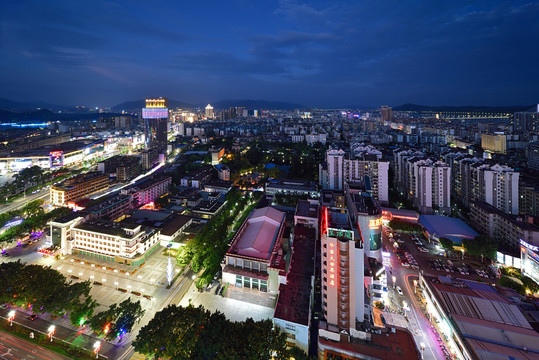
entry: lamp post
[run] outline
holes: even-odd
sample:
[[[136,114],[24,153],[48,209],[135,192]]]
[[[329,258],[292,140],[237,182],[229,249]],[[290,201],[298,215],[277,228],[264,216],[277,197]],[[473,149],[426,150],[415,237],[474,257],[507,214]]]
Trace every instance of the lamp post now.
[[[425,343],[421,342],[420,345],[421,357],[423,360],[423,353],[425,349]]]
[[[396,284],[395,286],[396,282],[396,276],[392,276],[393,287],[395,288]]]
[[[99,341],[98,341],[94,344],[94,351],[96,354],[96,359],[98,359],[99,355],[100,346],[101,342]]]
[[[48,335],[50,338],[50,342],[54,341],[53,340],[53,335],[55,331],[55,325],[51,325],[48,330],[49,332],[48,331]]]
[[[13,322],[13,320],[16,314],[15,310],[11,310],[8,314],[8,321],[10,321],[10,326],[12,326]]]
[[[462,261],[464,259],[464,255],[465,251],[463,247],[461,250],[462,254]]]

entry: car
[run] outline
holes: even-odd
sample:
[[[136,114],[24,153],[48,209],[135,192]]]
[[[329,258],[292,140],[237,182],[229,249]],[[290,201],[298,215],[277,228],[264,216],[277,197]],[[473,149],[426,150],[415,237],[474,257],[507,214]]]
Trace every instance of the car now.
[[[7,257],[12,256],[8,253],[6,252],[1,254],[4,256]]]
[[[403,293],[401,288],[399,287],[401,286],[396,286],[396,290],[399,295],[402,296],[403,296]]]
[[[30,319],[28,320],[34,321],[38,316],[34,314],[33,314],[27,318]]]

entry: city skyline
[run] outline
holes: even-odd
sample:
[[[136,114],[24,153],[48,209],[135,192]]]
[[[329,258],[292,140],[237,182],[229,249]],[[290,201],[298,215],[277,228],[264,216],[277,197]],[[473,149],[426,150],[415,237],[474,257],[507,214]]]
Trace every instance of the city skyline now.
[[[262,99],[297,103],[307,106],[330,107],[415,103],[430,105],[516,105],[537,103],[533,92],[539,73],[534,63],[538,50],[532,45],[539,35],[539,4],[522,2],[449,3],[435,4],[424,2],[413,5],[397,2],[369,4],[343,1],[326,4],[322,2],[275,1],[256,5],[245,1],[223,4],[197,4],[135,3],[117,1],[86,4],[61,2],[44,5],[38,2],[12,4],[2,11],[0,29],[3,87],[0,96],[18,101],[42,101],[66,105],[91,105],[110,106],[154,94],[191,103],[211,102],[226,99]]]

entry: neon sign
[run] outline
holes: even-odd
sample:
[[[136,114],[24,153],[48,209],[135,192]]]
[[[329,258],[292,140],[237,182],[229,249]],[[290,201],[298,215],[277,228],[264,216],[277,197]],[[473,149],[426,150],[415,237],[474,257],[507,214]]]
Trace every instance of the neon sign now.
[[[349,230],[338,229],[328,228],[327,231],[327,235],[328,237],[341,238],[345,238],[350,240],[354,240],[353,232]]]
[[[539,252],[539,247],[529,244],[523,240],[521,238],[519,243],[528,249],[537,252]]]
[[[328,261],[329,267],[329,285],[333,287],[335,287],[337,279],[336,266],[338,257],[337,252],[335,248],[335,243],[331,242],[330,244],[329,242],[329,263]]]
[[[382,224],[382,218],[377,218],[379,219],[371,219],[370,218],[368,227],[371,229],[375,229],[381,226]]]

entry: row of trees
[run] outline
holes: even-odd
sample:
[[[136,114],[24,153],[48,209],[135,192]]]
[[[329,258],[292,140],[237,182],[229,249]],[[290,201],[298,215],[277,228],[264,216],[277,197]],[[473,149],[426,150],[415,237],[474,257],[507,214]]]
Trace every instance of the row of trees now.
[[[497,243],[487,235],[479,235],[472,239],[462,239],[462,246],[467,254],[471,256],[480,257],[485,257],[492,260],[496,259]],[[444,249],[449,250],[453,250],[454,246],[453,242],[449,239],[445,238],[440,238],[440,244]]]
[[[188,242],[186,246],[181,248],[178,254],[177,260],[180,265],[185,266],[191,263],[191,267],[195,272],[199,271],[203,268],[206,270],[201,278],[201,283],[208,283],[219,269],[221,260],[228,249],[228,244],[229,232],[238,217],[250,200],[249,196],[243,196],[237,189],[233,188],[226,196],[226,204],[224,208],[217,216],[213,217],[195,237]],[[262,194],[254,193],[255,201],[259,199]]]
[[[34,209],[35,205],[42,200],[36,200],[36,202],[32,202],[28,204],[22,209],[23,213],[27,211],[34,215],[26,217],[22,223],[18,225],[9,228],[0,235],[0,243],[13,241],[27,234],[44,228],[49,221],[56,219],[71,213],[72,209],[61,207],[53,210],[47,213],[44,212],[40,205]]]
[[[305,353],[295,346],[287,350],[286,334],[274,327],[270,319],[255,321],[251,318],[241,322],[231,322],[219,311],[212,313],[201,306],[197,307],[182,307],[171,305],[156,313],[153,319],[147,325],[142,328],[133,344],[134,350],[154,358],[189,359],[291,359],[307,359]]]
[[[49,313],[55,316],[64,316],[68,314],[71,323],[76,326],[81,326],[87,322],[97,334],[104,335],[108,341],[130,332],[135,324],[141,319],[144,313],[140,301],[134,302],[128,299],[119,304],[114,304],[106,310],[94,315],[94,311],[98,304],[90,295],[91,285],[89,281],[71,283],[64,275],[50,267],[46,267],[39,265],[27,265],[20,261],[14,262],[7,262],[0,264],[0,303],[8,303],[16,306],[30,308],[33,313]]]

